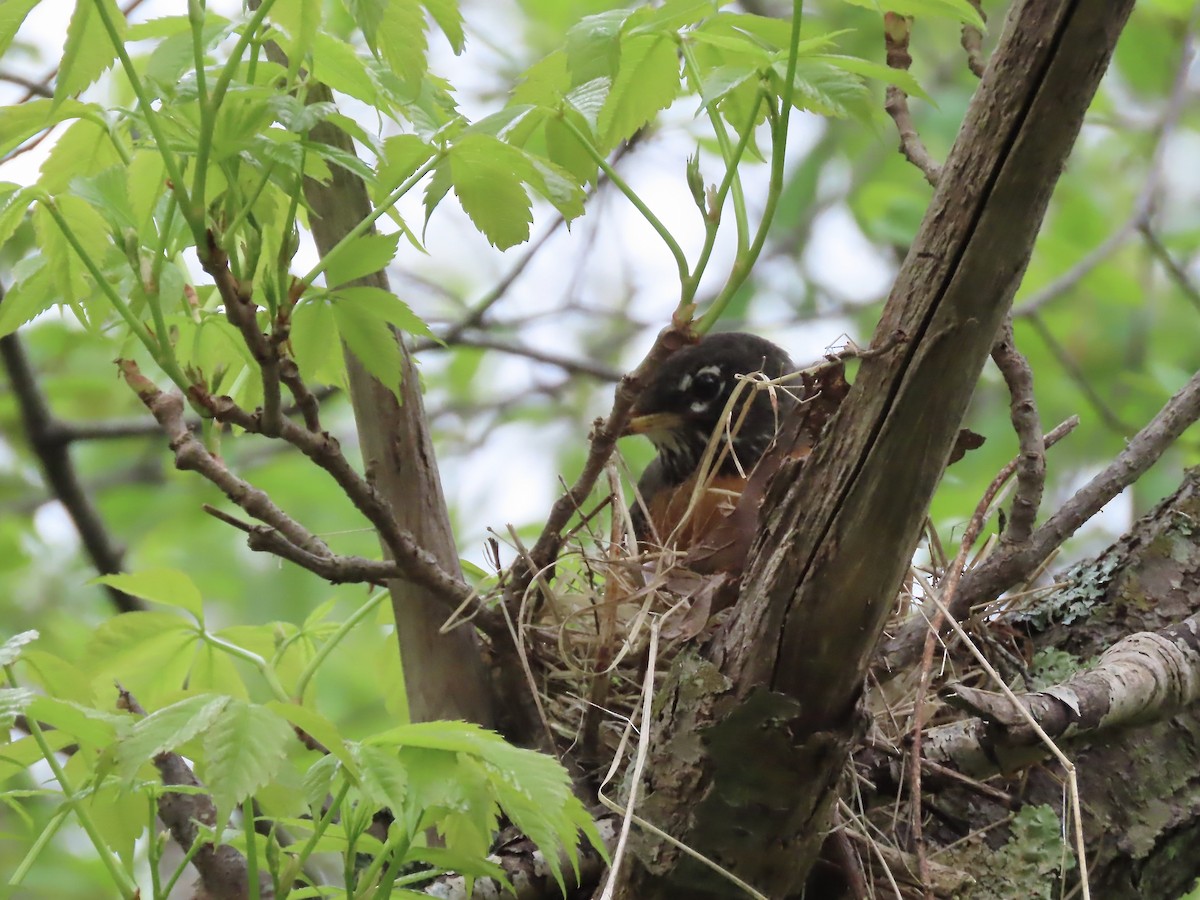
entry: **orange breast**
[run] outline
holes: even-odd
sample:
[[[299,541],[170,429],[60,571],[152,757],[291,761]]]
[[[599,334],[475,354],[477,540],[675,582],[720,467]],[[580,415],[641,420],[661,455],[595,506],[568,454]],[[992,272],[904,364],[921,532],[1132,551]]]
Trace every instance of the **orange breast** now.
[[[654,527],[644,543],[663,544],[685,550],[701,542],[731,514],[747,480],[737,474],[711,477],[697,492],[696,475],[679,486],[661,490],[648,500],[649,519]]]

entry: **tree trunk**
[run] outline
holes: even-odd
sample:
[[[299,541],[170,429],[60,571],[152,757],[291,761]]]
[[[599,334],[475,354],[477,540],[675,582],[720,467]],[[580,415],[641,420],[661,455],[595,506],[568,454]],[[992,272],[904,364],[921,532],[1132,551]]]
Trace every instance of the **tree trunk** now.
[[[399,337],[403,357],[401,403],[346,350],[351,396],[362,453],[368,475],[391,505],[401,527],[413,534],[447,572],[462,574],[429,434],[417,370]],[[488,674],[473,630],[467,625],[444,634],[439,631],[447,616],[444,604],[425,589],[406,581],[389,581],[411,719],[415,721],[462,719],[490,727],[496,719]],[[305,195],[312,210],[311,225],[319,251],[324,255],[373,209],[361,179],[342,167],[331,166],[332,177],[328,185],[306,178]],[[346,133],[324,121],[312,129],[311,139],[354,153],[352,141]],[[390,290],[386,273],[381,271],[359,282]],[[327,87],[310,87],[308,102],[331,101]]]
[[[678,663],[669,684],[659,691],[647,790],[638,814],[773,899],[799,890],[821,847],[838,781],[863,722],[856,709],[866,671],[984,362],[1023,273],[1046,206],[1132,2],[1028,2],[1013,6],[998,48],[970,108],[920,232],[906,259],[876,332],[876,347],[897,336],[899,346],[864,361],[856,383],[810,460],[784,464],[770,487],[737,608],[712,645]],[[643,835],[619,896],[637,898],[744,896],[741,888],[667,844]]]

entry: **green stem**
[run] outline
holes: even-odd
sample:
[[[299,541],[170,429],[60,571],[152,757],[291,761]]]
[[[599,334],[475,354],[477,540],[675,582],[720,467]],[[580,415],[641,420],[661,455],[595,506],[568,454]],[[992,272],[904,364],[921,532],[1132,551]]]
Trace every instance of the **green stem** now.
[[[43,193],[36,198],[56,222],[68,242],[83,262],[98,286],[135,335],[151,355],[157,365],[186,393],[191,384],[180,368],[164,332],[160,336],[162,343],[153,336],[143,322],[137,317],[87,253],[51,198]]]
[[[341,641],[378,606],[383,599],[389,595],[386,590],[380,590],[373,595],[347,618],[321,647],[299,677],[296,683],[294,695],[297,700],[302,703],[306,688],[318,669]]]
[[[276,0],[263,0],[243,30],[229,57],[227,62],[215,82],[209,101],[213,109],[218,109],[247,48],[254,39],[254,35],[262,24]]]
[[[368,866],[358,878],[357,890],[362,891],[369,888],[379,876],[383,866],[395,857],[397,848],[401,849],[401,857],[407,851],[408,843],[408,836],[403,828],[394,823],[384,845]],[[391,877],[386,878],[386,884],[380,884],[374,892],[374,896],[379,900],[390,893]]]
[[[237,231],[251,212],[253,206],[266,187],[277,164],[273,162],[266,167],[260,180],[255,186],[251,194],[243,203],[234,217],[225,228],[222,235],[222,244],[226,254],[232,258],[234,248],[230,243],[236,239]],[[293,197],[293,204],[297,199]]]
[[[46,739],[43,731],[33,715],[26,718],[28,729],[62,790],[65,804],[70,807],[94,846],[113,883],[124,897],[133,898],[140,896],[139,888],[104,840],[86,805],[80,802],[63,768]],[[4,671],[11,686],[15,689],[18,685],[12,664],[4,665]]]
[[[155,895],[156,900],[160,897],[169,897],[179,879],[188,868],[192,860],[199,850],[208,845],[205,841],[198,837],[193,842],[191,847],[186,848],[185,854],[160,894]]]
[[[201,629],[199,633],[202,639],[210,645],[250,664],[256,668],[264,678],[275,697],[283,702],[290,702],[290,696],[283,687],[271,666],[263,657],[251,651],[218,637],[207,630]]]
[[[759,107],[765,101],[765,95],[760,92],[757,96],[749,117],[746,128],[742,131],[740,139],[729,159],[724,177],[713,199],[713,207],[706,220],[706,235],[705,242],[691,276],[685,284],[680,304],[692,303],[700,281],[710,259],[715,243],[725,199],[732,187],[740,184],[737,168],[751,137],[754,120],[757,116]],[[740,216],[738,222],[738,238],[739,248],[734,260],[746,253],[746,247],[742,246],[743,224]]]
[[[242,805],[242,814],[246,847],[247,875],[250,900],[261,900],[261,894],[259,878],[256,833],[254,827],[254,817],[253,800],[247,798]]]
[[[281,889],[278,900],[286,900],[295,878],[313,852],[320,839],[338,814],[350,787],[349,779],[343,774],[342,784],[318,822],[298,856],[294,857],[281,881]]]
[[[386,214],[391,207],[440,162],[444,155],[444,151],[439,151],[391,193],[375,209],[344,236],[303,278],[304,284],[309,285],[325,270],[329,260],[345,246],[364,235],[380,217]]]
[[[758,104],[757,100],[748,126],[735,149],[731,144],[724,120],[717,110],[715,102],[708,104],[707,111],[726,168],[725,183],[731,185],[735,216],[737,240],[737,255],[745,252],[749,239],[749,225],[742,184],[737,167],[757,114]],[[680,42],[681,52],[687,69],[698,91],[702,82],[702,76],[691,44],[685,40]],[[698,264],[693,274],[697,281],[701,268]],[[719,219],[718,214],[712,217]]]
[[[204,0],[188,0],[188,15],[191,31],[200,118],[196,163],[193,182],[192,197],[197,207],[191,212],[203,221],[205,217],[205,204],[208,158],[211,148],[215,108],[209,101],[206,79],[203,48]]]
[[[686,281],[690,275],[686,256],[667,228],[620,176],[597,149],[586,135],[565,115],[561,121],[573,134],[607,177],[625,196],[642,215],[668,247],[676,263],[681,283]]]
[[[95,5],[124,71],[137,98],[145,120],[163,159],[172,190],[184,210],[197,245],[203,247],[205,234],[203,217],[194,220],[190,214],[191,209],[190,200],[175,157],[170,153],[168,141],[143,85],[105,4],[100,0],[96,0]]]
[[[157,804],[155,798],[148,795],[147,800],[149,812],[147,834],[147,861],[151,879],[152,898],[158,898],[168,896],[162,892],[160,866],[162,843],[157,832]]]
[[[53,839],[69,816],[70,811],[65,805],[58,808],[47,822],[16,869],[10,877],[8,883],[8,887],[17,887],[22,883],[45,848]]]
[[[772,123],[772,158],[766,203],[756,234],[747,251],[736,259],[730,275],[720,293],[697,323],[694,329],[700,334],[706,333],[720,317],[737,291],[748,277],[762,250],[783,189],[786,144],[798,57],[798,47],[804,0],[793,0],[791,31],[785,82],[780,93],[780,108]]]

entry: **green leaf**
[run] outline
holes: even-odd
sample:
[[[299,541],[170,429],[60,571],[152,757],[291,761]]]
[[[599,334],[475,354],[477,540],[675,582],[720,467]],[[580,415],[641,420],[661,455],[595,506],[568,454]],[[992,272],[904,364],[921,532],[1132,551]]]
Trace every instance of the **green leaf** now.
[[[94,695],[86,675],[80,668],[56,655],[37,649],[28,649],[23,653],[21,661],[29,679],[41,687],[46,694],[67,700],[71,700],[88,705],[94,705]]]
[[[284,762],[286,749],[293,736],[291,727],[278,713],[266,707],[231,699],[206,730],[204,738],[205,757],[204,780],[219,810],[226,813],[272,779]]]
[[[815,55],[808,58],[815,62],[823,62],[843,70],[886,84],[894,85],[911,96],[917,97],[932,104],[934,100],[920,86],[910,72],[872,61],[844,55]]]
[[[30,11],[37,5],[40,0],[5,0],[0,6],[0,57],[3,57],[13,41],[18,30]]]
[[[368,306],[360,303],[333,303],[333,312],[339,335],[354,355],[378,381],[398,396],[402,367],[402,358],[396,337],[385,320]]]
[[[407,793],[408,773],[395,751],[368,744],[357,744],[352,747],[352,753],[359,770],[357,784],[364,798],[374,805],[394,810],[403,810]]]
[[[0,666],[11,665],[21,657],[21,648],[39,638],[39,632],[35,630],[29,630],[13,636],[0,645]]]
[[[532,218],[531,201],[521,182],[530,178],[533,169],[518,149],[486,134],[467,134],[452,146],[449,156],[450,172],[455,193],[465,211],[475,225],[493,245],[501,250],[528,240]]]
[[[67,119],[78,118],[90,112],[100,112],[100,108],[93,104],[87,104],[74,100],[66,100],[60,103],[47,99],[29,101],[16,106],[0,107],[0,156],[4,156],[31,137]]]
[[[578,184],[595,183],[598,172],[597,164],[591,155],[567,125],[560,118],[549,118],[545,123],[545,136],[547,152],[550,160],[569,173]],[[563,117],[570,117],[576,120],[576,126],[586,133],[591,129],[581,115],[575,109],[565,109]]]
[[[669,106],[678,94],[680,82],[678,52],[674,41],[658,35],[636,37],[622,42],[620,65],[598,119],[598,129],[604,137],[605,150],[630,137],[650,121],[659,111]]]
[[[370,76],[367,67],[356,51],[346,42],[320,31],[313,39],[313,74],[316,79],[332,88],[371,106],[378,106],[381,101],[379,90]]]
[[[158,710],[136,722],[128,734],[116,744],[116,762],[122,777],[126,779],[132,778],[139,768],[160,753],[174,750],[208,729],[233,701],[229,697],[202,694],[189,697]]]
[[[416,135],[405,134],[390,137],[384,142],[382,159],[379,166],[378,174],[379,192],[385,195],[390,193],[398,187],[434,154],[436,148]]]
[[[97,6],[103,6],[106,17],[112,22],[119,37],[123,37],[126,25],[125,17],[114,0],[78,0],[67,27],[67,36],[56,82],[53,101],[56,106],[91,85],[116,59],[117,53]]]
[[[73,701],[43,695],[38,697],[29,705],[29,713],[40,723],[69,734],[80,743],[85,743],[97,748],[108,745],[128,723],[128,717],[106,711],[98,710]]]
[[[401,331],[418,336],[433,337],[433,333],[425,322],[416,315],[406,303],[394,294],[381,288],[368,286],[338,288],[336,292],[337,303],[341,305],[350,304],[362,304],[369,308],[370,312]]]
[[[325,278],[328,285],[333,288],[377,272],[385,268],[396,255],[400,232],[388,234],[369,234],[336,248],[325,259]]]
[[[567,67],[570,73],[572,85],[577,85],[603,77],[612,77],[617,70],[621,55],[620,35],[622,27],[634,10],[628,9],[615,9],[585,17],[567,32]]]
[[[282,27],[291,40],[281,43],[289,61],[289,67],[294,73],[312,50],[313,42],[323,22],[323,0],[299,0],[299,2],[277,3],[271,8],[270,18]]]
[[[19,185],[4,182],[0,187],[0,248],[4,245],[13,235],[24,219],[28,206],[30,191],[21,189]]]
[[[510,98],[510,104],[517,105],[534,104],[555,107],[572,86],[568,69],[567,56],[563,51],[555,51],[531,66],[523,73]]]
[[[266,705],[297,728],[305,732],[322,745],[353,774],[357,772],[357,766],[352,755],[335,724],[312,708],[291,703],[272,701]]]
[[[34,209],[33,220],[41,251],[45,256],[59,294],[58,303],[75,303],[91,295],[91,275],[75,247],[68,240],[58,221],[52,217],[44,205],[40,204]],[[60,215],[83,251],[92,262],[99,267],[111,246],[110,227],[98,211],[83,199],[69,194],[62,194],[53,201]]]
[[[293,311],[290,344],[293,356],[306,378],[328,384],[341,384],[344,379],[344,366],[337,342],[329,340],[336,327],[331,304],[325,299],[303,301]]]
[[[184,609],[189,612],[199,621],[203,621],[203,606],[201,593],[189,576],[179,570],[164,568],[144,570],[134,573],[98,576],[93,582],[110,586],[147,601]]]
[[[199,640],[193,626],[174,612],[151,610],[125,613],[105,620],[98,626],[89,643],[83,663],[92,677],[110,684],[113,677],[118,678],[145,703],[176,690],[183,684],[190,666],[195,643]]]
[[[418,82],[425,73],[427,48],[424,13],[417,0],[351,0],[349,5],[373,54],[387,65],[406,82]]]
[[[22,266],[19,277],[5,294],[4,302],[0,304],[0,336],[12,333],[19,327],[59,301],[61,297],[56,290],[55,273],[43,256],[28,260],[29,270]]]
[[[463,18],[456,0],[422,0],[423,5],[445,35],[453,50],[456,55],[461,54],[465,46],[465,39],[463,27]]]
[[[885,3],[881,3],[876,0],[845,0],[848,4],[875,10],[881,14],[885,12],[893,12],[905,16],[949,19],[976,27],[981,30],[986,30],[986,24],[977,10],[966,0],[889,0]]]
[[[9,732],[18,716],[22,715],[37,695],[30,689],[22,687],[16,688],[0,688],[0,743],[9,743]]]

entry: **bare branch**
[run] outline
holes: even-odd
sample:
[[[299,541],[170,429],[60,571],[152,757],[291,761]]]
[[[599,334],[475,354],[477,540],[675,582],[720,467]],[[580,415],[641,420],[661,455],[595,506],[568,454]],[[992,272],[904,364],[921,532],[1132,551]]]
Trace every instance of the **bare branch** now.
[[[1055,738],[1067,738],[1165,718],[1200,698],[1200,612],[1158,632],[1139,632],[1122,639],[1103,653],[1096,666],[1046,690],[1018,695],[1019,703],[1046,733]],[[1004,695],[953,684],[942,690],[939,695],[951,705],[980,717],[934,729],[927,734],[931,756],[940,761],[974,773],[1015,770],[1045,757],[1046,749],[1026,719]]]
[[[960,588],[949,609],[956,618],[977,604],[1000,596],[1004,591],[1033,573],[1039,565],[1109,501],[1141,476],[1200,416],[1200,375],[1199,371],[1182,389],[1173,396],[1147,425],[1132,438],[1109,466],[1082,488],[1039,528],[1023,546],[1013,546],[999,550],[964,575]],[[914,617],[907,622],[893,638],[885,643],[873,669],[882,682],[906,669],[917,657],[927,626],[922,618]]]
[[[1043,495],[1046,469],[1045,450],[1041,424],[1034,396],[1032,371],[1027,360],[1015,346],[1011,317],[1009,317],[1002,328],[1000,337],[992,350],[992,358],[1003,376],[1011,395],[1010,414],[1013,427],[1018,437],[1020,450],[1017,471],[1017,487],[1007,527],[1002,537],[1004,544],[1017,545],[1025,543],[1031,535]]]
[[[1153,253],[1166,270],[1170,278],[1196,308],[1200,311],[1200,289],[1187,272],[1175,259],[1148,221],[1140,224],[1138,229]]]
[[[940,176],[941,167],[932,157],[923,143],[913,123],[906,93],[894,84],[886,88],[885,109],[895,122],[900,138],[900,150],[907,160],[921,171],[930,185],[936,187]],[[912,18],[888,11],[884,16],[884,32],[887,64],[892,68],[907,72],[913,60],[908,50]]]
[[[18,335],[14,333],[0,338],[0,354],[20,410],[25,432],[52,493],[62,504],[70,516],[93,566],[102,575],[117,574],[122,570],[123,553],[109,532],[90,497],[81,484],[66,444],[56,438],[61,427],[54,418],[47,401],[38,384]],[[111,586],[104,586],[105,591],[118,611],[123,612],[144,609],[144,604],[138,599]]]
[[[982,33],[978,28],[964,23],[961,34],[961,45],[966,53],[968,68],[976,77],[982,77],[986,64],[982,55]],[[983,9],[981,0],[967,0],[986,23],[987,17]]]

